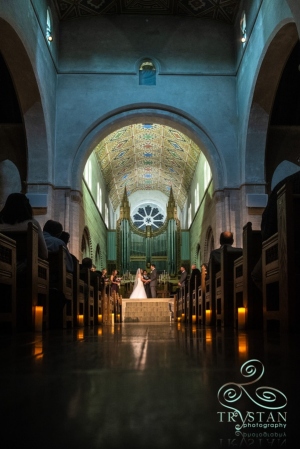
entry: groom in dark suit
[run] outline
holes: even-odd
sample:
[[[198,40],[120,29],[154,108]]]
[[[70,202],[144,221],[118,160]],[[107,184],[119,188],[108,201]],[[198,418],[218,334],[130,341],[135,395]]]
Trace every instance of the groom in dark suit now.
[[[157,273],[156,268],[154,264],[151,264],[150,284],[151,296],[152,298],[156,298],[157,296]]]

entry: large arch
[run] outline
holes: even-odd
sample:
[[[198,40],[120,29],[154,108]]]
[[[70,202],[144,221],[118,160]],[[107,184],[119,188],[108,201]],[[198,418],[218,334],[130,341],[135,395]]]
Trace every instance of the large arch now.
[[[208,135],[208,133],[190,119],[185,117],[178,113],[156,108],[151,109],[148,107],[143,106],[135,108],[130,108],[129,110],[120,112],[114,112],[107,118],[93,125],[87,132],[77,150],[71,167],[72,179],[70,177],[71,189],[81,191],[81,183],[83,170],[86,162],[96,144],[111,133],[125,126],[135,123],[143,123],[154,122],[172,127],[182,132],[193,140],[201,149],[209,163],[214,181],[214,188],[217,190],[223,187],[227,179],[227,175],[225,167],[225,163],[222,156],[218,151],[212,140]]]
[[[12,78],[18,98],[24,126],[25,130],[27,147],[27,169],[23,181],[28,184],[44,183],[48,181],[51,170],[51,166],[49,162],[49,151],[45,117],[43,109],[41,96],[37,80],[31,60],[21,38],[11,24],[0,17],[0,51],[3,56]]]
[[[294,46],[299,38],[295,23],[290,22],[281,24],[279,28],[274,31],[261,54],[261,59],[258,64],[257,75],[254,81],[252,101],[250,107],[245,149],[244,165],[243,169],[245,178],[245,182],[263,184],[265,183],[265,158],[266,142],[270,116],[279,82],[283,69]]]

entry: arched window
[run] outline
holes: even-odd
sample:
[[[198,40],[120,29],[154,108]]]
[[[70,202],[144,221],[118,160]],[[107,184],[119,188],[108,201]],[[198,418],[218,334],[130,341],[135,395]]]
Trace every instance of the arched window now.
[[[81,246],[82,258],[88,257],[92,258],[92,244],[91,242],[90,233],[87,227],[85,227],[83,233],[82,237]]]
[[[195,213],[196,213],[199,206],[199,184],[198,182],[195,190]]]
[[[190,203],[188,210],[188,227],[190,227],[192,222],[192,206]]]
[[[156,85],[156,70],[155,66],[151,60],[144,60],[140,66],[139,71],[139,85]]]
[[[52,22],[52,14],[50,8],[48,7],[47,11],[46,28],[46,38],[49,45],[50,45],[53,39]]]
[[[91,190],[92,186],[92,169],[91,162],[92,161],[88,160],[85,166],[83,175],[89,189]]]
[[[206,234],[205,245],[204,263],[208,263],[211,251],[214,249],[214,241],[213,232],[211,227],[209,227]]]
[[[242,34],[241,41],[243,45],[243,47],[245,46],[247,38],[246,27],[246,15],[244,10],[241,16],[240,25],[241,32]]]
[[[204,168],[203,170],[204,174],[203,178],[204,180],[204,191],[205,191],[211,179],[211,172],[209,164],[207,160],[205,160],[204,164]]]
[[[101,245],[97,244],[95,254],[95,264],[97,269],[101,269],[101,253],[100,246]]]
[[[107,227],[109,227],[108,212],[108,207],[106,203],[105,206],[105,223]]]
[[[97,181],[97,204],[98,210],[99,210],[101,214],[102,212],[102,191],[100,185],[99,181],[98,183]]]

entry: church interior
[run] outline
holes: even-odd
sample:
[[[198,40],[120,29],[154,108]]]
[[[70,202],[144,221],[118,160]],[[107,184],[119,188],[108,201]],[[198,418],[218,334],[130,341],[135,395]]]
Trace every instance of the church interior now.
[[[300,291],[300,242],[297,234],[300,224],[300,186],[291,183],[300,171],[300,0],[0,0],[0,268],[1,440],[3,449],[15,449],[26,445],[35,448],[170,448],[294,447],[297,442]],[[7,199],[14,193],[23,193],[29,202],[35,224],[22,233],[7,229],[3,216]],[[39,232],[50,221],[59,222],[69,237],[64,248],[44,259],[40,257]],[[143,299],[131,297],[140,269],[155,286],[156,294]],[[53,319],[53,301],[59,300],[58,292],[63,292],[64,306],[58,320]],[[229,248],[218,241],[225,230],[234,236]],[[66,251],[72,255],[72,270],[65,269]],[[210,256],[219,249],[219,266]],[[92,270],[82,268],[85,260],[91,260]],[[264,237],[265,219],[272,232]],[[253,274],[259,265],[260,285]],[[26,268],[20,265],[21,252]],[[180,284],[186,271],[188,280]],[[193,278],[195,266],[200,274]]]

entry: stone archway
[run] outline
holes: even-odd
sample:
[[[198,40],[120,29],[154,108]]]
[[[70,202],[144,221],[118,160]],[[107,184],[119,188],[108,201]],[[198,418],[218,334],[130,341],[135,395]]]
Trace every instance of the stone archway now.
[[[23,128],[25,131],[23,152],[27,152],[26,156],[23,154],[19,156],[21,169],[20,172],[22,180],[27,186],[27,190],[30,191],[32,185],[41,184],[40,180],[49,180],[50,167],[46,125],[41,96],[34,70],[28,53],[22,41],[12,26],[0,17],[0,51],[10,72],[18,99],[23,121]],[[13,161],[17,165],[16,160]]]
[[[182,132],[189,137],[200,147],[210,166],[214,182],[215,190],[222,186],[226,177],[226,173],[224,161],[222,156],[218,151],[210,137],[199,125],[194,123],[187,118],[173,112],[167,111],[163,109],[149,109],[141,107],[137,109],[131,109],[125,112],[119,113],[112,112],[111,117],[99,123],[96,123],[87,133],[83,139],[76,153],[71,170],[73,174],[72,181],[72,189],[80,191],[82,175],[86,162],[96,144],[103,139],[109,134],[125,126],[136,123],[154,123],[167,125]]]
[[[246,182],[261,184],[265,184],[265,158],[266,142],[270,117],[279,81],[284,67],[291,51],[299,38],[295,23],[289,23],[282,26],[269,44],[260,66],[259,72],[256,80],[249,116],[245,153],[244,165],[245,177]]]

